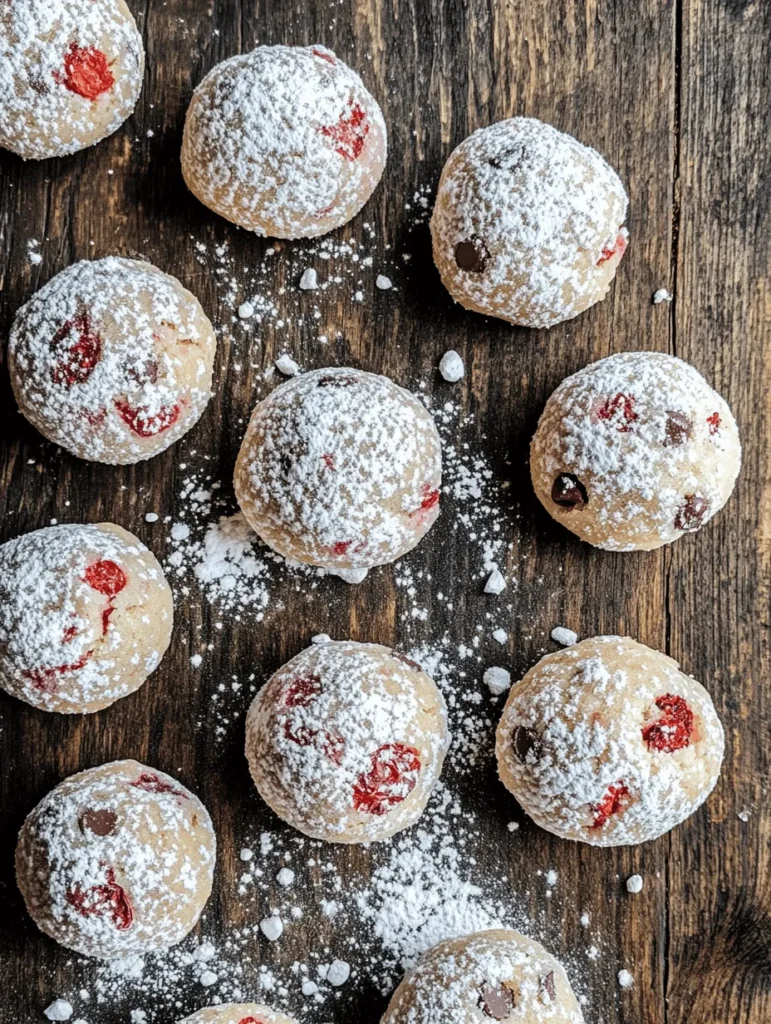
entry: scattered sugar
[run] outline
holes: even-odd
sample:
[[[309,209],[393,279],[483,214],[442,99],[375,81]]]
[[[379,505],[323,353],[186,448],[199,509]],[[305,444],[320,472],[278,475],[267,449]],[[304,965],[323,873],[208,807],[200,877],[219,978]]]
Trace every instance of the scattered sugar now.
[[[674,299],[672,294],[667,288],[659,288],[653,295],[653,304],[660,304],[663,302],[670,302]]]
[[[285,353],[275,360],[275,365],[279,372],[287,376],[296,376],[299,372],[299,366],[295,360],[292,357]]]
[[[629,893],[636,894],[641,892],[643,888],[643,879],[641,875],[637,874],[634,874],[626,879],[626,888]]]
[[[633,987],[634,983],[633,975],[627,969],[623,969],[618,972],[618,983],[622,989],[628,989]]]
[[[300,289],[305,290],[316,290],[318,287],[318,280],[317,271],[313,268],[307,268],[303,273],[300,279],[299,284]]]
[[[44,1015],[51,1021],[68,1021],[72,1016],[74,1011],[71,1003],[64,999],[58,998],[51,1003],[44,1011]]]
[[[507,691],[511,685],[511,677],[508,671],[500,667],[490,667],[484,673],[483,680],[493,695],[498,696]]]
[[[504,591],[506,587],[506,580],[498,569],[494,569],[485,583],[484,592],[488,594],[498,595]]]
[[[388,290],[393,287],[391,279],[385,275],[379,274],[376,279],[376,287],[381,290]]]

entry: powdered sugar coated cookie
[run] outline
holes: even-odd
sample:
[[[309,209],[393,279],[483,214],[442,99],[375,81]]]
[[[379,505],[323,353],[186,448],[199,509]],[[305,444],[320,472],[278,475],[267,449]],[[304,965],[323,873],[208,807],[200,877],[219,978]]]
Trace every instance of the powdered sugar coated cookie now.
[[[173,618],[172,593],[156,558],[136,537],[112,523],[93,525],[57,525],[18,537],[0,546],[0,685],[8,692],[41,709],[69,713],[95,712],[136,690],[156,668],[170,641]]]
[[[386,128],[379,106],[355,72],[323,46],[304,47],[263,46],[218,64],[196,89],[187,114],[182,149],[182,169],[189,188],[205,205],[234,223],[263,235],[284,238],[310,237],[324,234],[349,221],[364,205],[380,180],[386,160]]]
[[[212,366],[216,348],[215,334],[197,299],[176,280],[150,264],[130,259],[112,257],[74,264],[49,281],[17,314],[9,340],[9,365],[14,392],[22,412],[43,435],[82,458],[114,464],[134,463],[158,454],[183,436],[199,420],[211,395]]]
[[[487,1024],[491,1021],[514,1021],[522,1024],[583,1024],[583,1016],[562,965],[538,943],[512,930],[496,929],[444,941],[426,952],[396,990],[380,1024],[434,1024],[451,1021],[455,1024]]]
[[[415,823],[423,811],[441,770],[448,743],[446,706],[439,689],[417,663],[380,645],[332,641],[306,649],[275,673],[253,701],[247,717],[246,751],[252,777],[261,796],[281,818],[311,837],[334,842],[350,843],[383,840]]]
[[[17,880],[30,915],[42,931],[75,952],[106,959],[173,947],[194,927],[211,892],[216,842],[209,815],[198,798],[170,776],[129,759],[102,765],[70,777],[49,793],[28,816],[21,830],[16,851]]]
[[[590,365],[561,383],[546,404],[530,448],[531,474],[536,493],[549,513],[579,537],[597,546],[612,550],[649,550],[674,541],[684,533],[699,530],[728,501],[741,465],[741,450],[736,423],[727,404],[692,366],[663,352],[619,353]]]
[[[455,300],[467,308],[524,326],[548,327],[574,317],[604,297],[627,245],[628,233],[624,226],[628,199],[618,176],[596,151],[537,119],[516,117],[476,131],[453,151],[443,170],[431,223],[434,257],[444,283]]]
[[[387,378],[348,368],[327,368],[304,374],[277,388],[255,408],[239,453],[235,473],[235,491],[244,516],[264,541],[287,558],[333,570],[361,569],[390,562],[412,549],[431,527],[439,513],[441,474],[441,447],[434,421],[420,400]]]
[[[235,1004],[229,1003],[204,1008],[184,1019],[178,1024],[296,1024],[292,1018],[261,1005],[246,1003]]]
[[[144,69],[144,48],[134,20],[123,0],[15,0],[0,6],[0,145],[27,159],[42,159],[69,154],[92,145],[114,132],[132,113],[140,93]]]
[[[594,637],[543,658],[511,690],[498,730],[496,746],[500,779],[538,825],[560,836],[599,846],[631,845],[654,839],[681,823],[705,801],[717,782],[724,751],[724,733],[710,697],[698,682],[682,673],[674,660],[626,637]]]

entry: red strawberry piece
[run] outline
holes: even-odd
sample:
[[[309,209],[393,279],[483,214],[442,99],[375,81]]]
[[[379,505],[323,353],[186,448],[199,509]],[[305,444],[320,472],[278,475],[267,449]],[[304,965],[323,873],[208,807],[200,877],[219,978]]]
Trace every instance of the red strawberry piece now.
[[[693,426],[691,421],[685,414],[675,411],[669,411],[667,414],[664,445],[668,447],[677,447],[682,445],[691,437]]]
[[[369,125],[366,114],[362,107],[349,100],[350,112],[342,115],[336,124],[331,126],[321,126],[318,130],[326,137],[332,139],[336,152],[345,159],[353,161],[361,155],[369,129]]]
[[[137,779],[129,783],[133,787],[155,794],[171,794],[180,797],[184,799],[188,799],[187,794],[161,778],[156,773],[142,772]]]
[[[556,989],[553,970],[541,979],[541,989],[548,997],[549,1001],[552,1002],[556,999]]]
[[[594,818],[591,828],[598,829],[603,827],[611,817],[622,809],[622,799],[629,794],[629,789],[621,781],[610,786],[599,804],[592,806]]]
[[[421,766],[419,750],[399,743],[381,745],[371,756],[371,765],[368,771],[361,773],[353,788],[353,801],[355,809],[379,816],[386,814],[409,795],[417,783]]]
[[[168,407],[162,406],[158,413],[149,416],[146,409],[132,407],[126,400],[115,401],[116,408],[120,416],[130,429],[139,436],[145,438],[152,437],[172,427],[178,419],[181,410],[179,404]]]
[[[708,423],[710,436],[713,436],[718,433],[721,425],[721,418],[718,412],[715,412],[709,416],[706,421]]]
[[[57,676],[70,672],[78,671],[84,667],[94,652],[89,650],[74,663],[56,666],[49,668],[24,670],[22,674],[25,678],[29,679],[33,686],[42,692],[55,693],[58,688]]]
[[[345,751],[345,740],[338,734],[325,730],[321,732],[303,724],[297,725],[285,720],[284,727],[284,734],[287,739],[301,747],[318,746],[327,758],[337,764],[341,764]],[[316,740],[319,735],[322,737],[320,741]]]
[[[331,454],[326,453],[322,455],[322,459],[327,467],[331,471],[335,471],[335,466],[333,458]]]
[[[86,569],[84,579],[91,588],[108,597],[113,598],[124,589],[128,582],[125,572],[113,560],[105,559],[91,564]]]
[[[90,318],[86,312],[82,312],[63,324],[54,335],[50,343],[51,352],[58,357],[58,361],[51,371],[51,379],[55,384],[63,385],[68,389],[76,384],[84,384],[88,379],[101,358],[102,350],[102,342],[99,334],[92,329]]]
[[[596,414],[599,419],[608,421],[615,420],[616,428],[619,432],[630,432],[632,423],[638,419],[638,414],[634,412],[635,397],[619,392],[614,396],[605,400],[596,410]]]
[[[64,72],[54,72],[54,79],[72,92],[93,102],[102,94],[110,90],[115,81],[105,54],[94,47],[81,47],[72,42],[64,57]]]
[[[687,532],[694,532],[700,529],[711,505],[707,499],[698,495],[686,495],[683,503],[677,510],[674,521],[675,529]]]
[[[425,495],[419,509],[422,511],[430,509],[434,507],[439,503],[440,497],[440,492],[438,489],[434,490],[429,490],[429,485],[425,484],[423,488],[424,494]]]
[[[312,51],[313,55],[327,62],[332,65],[336,65],[336,61],[334,57],[331,53],[324,51],[318,48],[313,48]]]
[[[352,541],[338,541],[332,547],[332,553],[338,556],[342,556],[346,554],[352,543]]]
[[[115,871],[111,866],[106,873],[106,882],[100,885],[96,885],[84,890],[78,883],[66,893],[66,900],[83,916],[110,916],[117,931],[124,931],[131,928],[133,921],[133,910],[127,893],[115,880]]]
[[[423,670],[421,665],[414,660],[403,654],[393,649],[391,651],[391,656],[400,661],[415,671],[422,672]]]
[[[669,753],[689,746],[694,724],[694,715],[686,701],[680,696],[666,694],[656,699],[655,704],[662,716],[642,729],[642,735],[649,749]]]
[[[306,676],[291,682],[284,698],[284,704],[288,707],[307,707],[318,697],[321,692],[321,681],[319,677],[315,676]]]
[[[619,230],[615,243],[611,248],[603,248],[600,258],[597,262],[597,266],[600,266],[614,257],[616,254],[623,255],[628,244],[628,239],[625,231]]]

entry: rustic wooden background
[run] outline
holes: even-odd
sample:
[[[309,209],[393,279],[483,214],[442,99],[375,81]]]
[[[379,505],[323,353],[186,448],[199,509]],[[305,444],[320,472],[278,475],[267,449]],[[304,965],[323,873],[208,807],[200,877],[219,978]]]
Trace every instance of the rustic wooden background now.
[[[391,137],[386,178],[362,216],[337,235],[360,238],[364,217],[376,224],[381,244],[399,242],[408,228],[404,203],[419,184],[435,186],[444,158],[471,130],[512,114],[535,115],[597,147],[618,170],[630,193],[631,246],[607,300],[573,322],[543,333],[520,330],[454,308],[430,262],[427,226],[421,229],[398,302],[329,303],[324,315],[344,336],[324,349],[304,327],[290,348],[305,366],[348,363],[390,375],[407,386],[426,376],[441,389],[433,367],[449,346],[462,353],[470,373],[457,391],[489,458],[520,506],[509,570],[521,579],[507,653],[514,673],[523,671],[544,652],[544,636],[557,623],[569,623],[585,635],[622,631],[671,654],[710,689],[728,732],[725,770],[710,803],[681,828],[644,848],[602,851],[558,841],[527,823],[514,844],[503,826],[516,810],[486,767],[490,790],[479,807],[488,819],[490,872],[508,872],[514,893],[530,888],[534,862],[559,870],[562,898],[537,935],[561,956],[581,942],[578,909],[588,908],[602,933],[604,956],[583,968],[587,1021],[611,1024],[764,1024],[771,1019],[771,816],[769,812],[771,493],[771,313],[769,168],[771,3],[757,0],[129,0],[145,39],[149,65],[136,115],[112,139],[70,158],[31,165],[0,154],[0,330],[5,338],[17,307],[50,277],[76,259],[136,250],[184,281],[219,325],[233,313],[218,307],[212,269],[195,262],[191,238],[227,243],[241,262],[263,252],[268,243],[239,232],[201,207],[183,188],[178,159],[184,111],[194,86],[214,63],[262,42],[325,43],[360,71],[383,106]],[[0,1021],[39,1021],[42,1007],[73,985],[72,956],[38,933],[24,913],[11,871],[14,838],[25,814],[48,789],[77,769],[129,755],[174,773],[198,792],[214,813],[221,849],[218,883],[207,917],[214,932],[244,916],[235,893],[238,837],[249,823],[278,827],[250,789],[237,732],[225,745],[187,723],[205,717],[217,681],[253,667],[264,678],[319,631],[399,644],[397,613],[405,599],[389,568],[354,589],[329,580],[304,602],[302,615],[287,614],[268,628],[228,627],[226,639],[212,628],[218,614],[198,598],[178,603],[176,639],[151,683],[107,711],[81,719],[47,715],[0,696]],[[746,445],[743,471],[730,505],[702,532],[652,554],[613,555],[584,546],[550,521],[531,496],[525,463],[528,440],[546,397],[565,375],[610,352],[643,348],[670,351],[694,364],[730,402]],[[229,372],[231,349],[225,336],[218,358],[217,396],[192,436],[149,463],[123,469],[92,465],[55,451],[18,417],[4,372],[0,416],[0,540],[58,521],[115,521],[140,535],[162,558],[168,552],[166,527],[143,521],[147,509],[173,515],[181,478],[180,453],[205,449],[216,477],[229,479],[253,392],[250,377]],[[444,519],[416,556],[457,603],[456,634],[479,619],[461,531],[451,536]],[[375,1020],[382,1001],[364,982],[353,1001],[307,1017],[342,1024]],[[319,940],[298,927],[280,945],[254,944],[264,963],[300,960]],[[218,641],[201,674],[190,671],[186,641],[199,631]],[[329,850],[345,877],[359,878],[369,869],[370,852]],[[128,1004],[118,990],[114,1001],[86,1015],[90,1024],[128,1021]],[[253,361],[268,366],[285,341],[268,329]],[[621,881],[637,869],[647,878],[643,896],[626,899]],[[632,967],[636,986],[621,994],[614,977],[621,966]],[[44,239],[42,264],[28,262],[27,239]],[[671,306],[652,306],[651,294],[663,285],[676,295]],[[198,986],[182,997],[187,1013],[206,1000]],[[432,585],[419,584],[419,599],[432,608]]]

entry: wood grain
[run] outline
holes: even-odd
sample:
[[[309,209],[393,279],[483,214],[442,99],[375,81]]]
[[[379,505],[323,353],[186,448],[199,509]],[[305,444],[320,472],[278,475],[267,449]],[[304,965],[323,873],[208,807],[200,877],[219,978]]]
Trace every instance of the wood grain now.
[[[532,911],[535,937],[579,966],[588,1022],[608,1024],[763,1024],[771,1019],[771,815],[768,810],[771,557],[771,341],[769,45],[771,6],[763,0],[527,0],[212,0],[130,0],[147,45],[148,71],[136,115],[113,139],[71,158],[31,165],[0,154],[0,329],[5,337],[17,307],[50,277],[76,259],[139,251],[194,290],[220,330],[216,396],[200,425],[178,446],[144,465],[121,468],[85,464],[48,446],[16,413],[6,373],[1,382],[0,540],[58,521],[115,521],[141,536],[161,558],[168,553],[167,527],[143,521],[146,510],[174,516],[187,456],[204,450],[214,479],[229,480],[258,373],[286,346],[285,335],[268,326],[253,354],[254,374],[234,370],[240,354],[211,268],[195,260],[194,241],[226,245],[240,264],[256,259],[268,245],[209,214],[183,187],[178,158],[184,112],[193,87],[217,61],[262,42],[324,43],[359,70],[383,106],[391,135],[387,177],[363,213],[338,236],[362,239],[365,220],[375,225],[379,246],[406,245],[414,252],[396,304],[374,293],[362,304],[335,296],[323,307],[324,322],[342,333],[324,348],[311,325],[299,325],[291,349],[304,367],[348,363],[388,374],[407,387],[424,378],[442,395],[434,367],[447,347],[463,354],[469,375],[454,394],[475,418],[471,434],[512,494],[509,574],[518,578],[507,654],[513,673],[521,673],[544,652],[551,627],[568,623],[583,634],[625,633],[672,654],[711,690],[726,727],[729,748],[723,777],[708,805],[677,831],[639,849],[596,850],[558,841],[526,822],[496,782],[491,762],[465,795],[486,822],[480,868],[510,878],[511,898]],[[238,836],[279,827],[254,794],[246,774],[238,727],[222,741],[192,724],[206,719],[218,681],[255,672],[260,681],[320,631],[407,647],[448,626],[464,641],[481,619],[482,600],[469,585],[470,557],[463,530],[453,530],[444,517],[412,559],[433,578],[418,582],[418,601],[430,610],[428,622],[399,626],[407,599],[388,568],[352,589],[326,581],[308,595],[285,594],[287,610],[261,629],[228,621],[225,637],[215,626],[221,615],[197,594],[177,601],[177,626],[171,650],[148,685],[103,713],[80,720],[44,714],[0,697],[0,886],[0,1021],[30,1021],[78,976],[70,955],[40,935],[24,913],[11,870],[15,834],[29,808],[50,788],[76,769],[130,755],[176,774],[211,807],[220,840],[219,874],[206,928],[216,936],[251,918],[236,894]],[[418,186],[435,186],[445,157],[471,130],[515,113],[537,116],[597,147],[618,170],[630,193],[632,243],[607,301],[548,333],[514,329],[454,308],[432,267],[426,226],[411,234],[406,203]],[[668,350],[692,362],[727,397],[739,420],[745,447],[744,468],[733,501],[704,531],[652,554],[615,555],[590,549],[551,522],[530,493],[526,448],[545,398],[565,375],[612,351]],[[334,927],[312,914],[281,943],[249,950],[256,964],[287,964],[334,940]],[[302,1021],[375,1022],[383,1001],[365,981],[339,1005],[308,1012]],[[367,877],[377,851],[325,849],[346,883]],[[561,897],[545,908],[532,893],[535,867],[559,871]],[[131,1004],[119,990],[109,1004],[88,1012],[88,1024],[126,1021]],[[601,958],[589,961],[578,913],[589,911]],[[205,1001],[199,989],[156,1019],[171,1022]],[[190,672],[190,649],[213,641],[203,675]],[[646,876],[644,896],[627,899],[622,881],[635,870]],[[672,306],[652,306],[651,295],[660,286],[674,290]],[[635,988],[620,992],[615,977],[621,966],[634,972]],[[39,267],[28,261],[29,238],[44,239]],[[440,587],[455,602],[452,623],[434,596]],[[504,826],[514,815],[523,824],[515,843]],[[501,650],[485,640],[484,657],[500,661]],[[319,876],[307,874],[309,900]],[[278,260],[275,286],[287,283]]]

